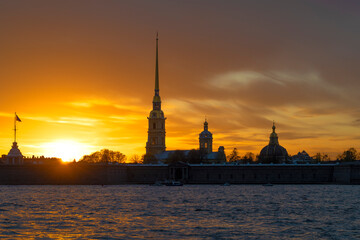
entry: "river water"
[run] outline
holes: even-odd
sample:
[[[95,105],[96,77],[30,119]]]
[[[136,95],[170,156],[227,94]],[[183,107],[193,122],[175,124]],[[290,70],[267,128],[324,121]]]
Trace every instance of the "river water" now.
[[[0,186],[0,238],[17,239],[180,239],[360,239],[360,186],[336,185],[276,185],[272,186],[252,185],[234,185],[230,186],[208,185],[187,185],[179,187],[136,185],[119,185],[112,186]]]

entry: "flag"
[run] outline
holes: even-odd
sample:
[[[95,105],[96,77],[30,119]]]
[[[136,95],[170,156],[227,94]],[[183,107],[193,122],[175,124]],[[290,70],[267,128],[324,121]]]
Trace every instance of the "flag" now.
[[[16,121],[21,122],[23,122],[21,120],[15,112],[15,117]]]

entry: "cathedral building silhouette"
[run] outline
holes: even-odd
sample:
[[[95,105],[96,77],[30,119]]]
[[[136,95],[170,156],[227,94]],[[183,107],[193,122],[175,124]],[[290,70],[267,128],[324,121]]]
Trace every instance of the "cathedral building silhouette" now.
[[[164,113],[161,108],[161,101],[159,85],[159,64],[158,43],[159,41],[157,33],[156,40],[156,49],[155,72],[155,93],[153,99],[153,107],[148,118],[148,137],[146,145],[146,155],[155,157],[157,161],[163,162],[170,158],[175,152],[182,152],[183,157],[187,157],[192,150],[186,150],[166,151],[166,147],[165,138],[166,134],[165,127],[165,119]],[[199,158],[204,161],[213,162],[222,162],[226,161],[226,158],[223,146],[220,146],[218,152],[212,152],[213,139],[212,134],[208,129],[208,123],[206,118],[204,124],[204,129],[199,135],[199,150],[197,150],[199,154]]]

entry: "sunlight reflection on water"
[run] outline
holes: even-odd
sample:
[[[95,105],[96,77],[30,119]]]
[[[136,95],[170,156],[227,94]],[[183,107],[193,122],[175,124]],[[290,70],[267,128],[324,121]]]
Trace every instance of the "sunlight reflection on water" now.
[[[228,186],[206,185],[188,185],[181,187],[133,185],[115,186],[0,186],[0,238],[22,239],[29,238],[42,239],[57,238],[112,239],[141,239],[145,238],[164,239],[237,239],[241,238],[252,239],[360,239],[360,186],[320,185],[276,185],[272,187],[266,187],[259,185],[238,185]]]

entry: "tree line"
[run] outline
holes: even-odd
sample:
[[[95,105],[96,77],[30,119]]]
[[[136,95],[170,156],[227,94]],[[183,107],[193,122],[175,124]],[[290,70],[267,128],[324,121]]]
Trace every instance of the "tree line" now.
[[[355,148],[348,148],[350,149],[344,151],[343,153],[338,155],[335,160],[331,160],[328,154],[324,153],[316,153],[312,158],[316,163],[319,162],[328,162],[333,161],[346,162],[350,162],[358,160],[360,160],[360,155]],[[243,164],[250,163],[256,163],[260,162],[259,159],[259,155],[255,155],[254,153],[250,152],[245,153],[242,157],[238,152],[236,148],[234,148],[230,154],[226,156],[227,162],[232,162],[245,163]],[[290,159],[291,155],[289,155]]]
[[[85,155],[78,161],[79,163],[98,164],[104,164],[115,163],[122,164],[126,163],[139,164],[147,164],[156,163],[159,161],[152,155],[148,155],[144,154],[142,156],[135,154],[128,158],[127,159],[126,155],[118,151],[114,151],[107,149],[103,149],[93,153],[89,155]],[[205,154],[199,150],[192,149],[185,155],[185,151],[177,150],[172,153],[165,161],[165,163],[185,162],[190,164],[209,163],[209,160],[205,159]],[[360,160],[360,155],[355,148],[350,148],[339,154],[335,160],[331,160],[328,154],[324,153],[317,153],[312,157],[315,162],[329,162],[333,161],[346,162],[350,162]],[[215,160],[216,163],[227,162],[234,162],[246,164],[249,163],[259,163],[259,155],[255,155],[254,153],[248,152],[241,156],[236,148],[234,148],[229,155],[219,157],[219,159]]]

